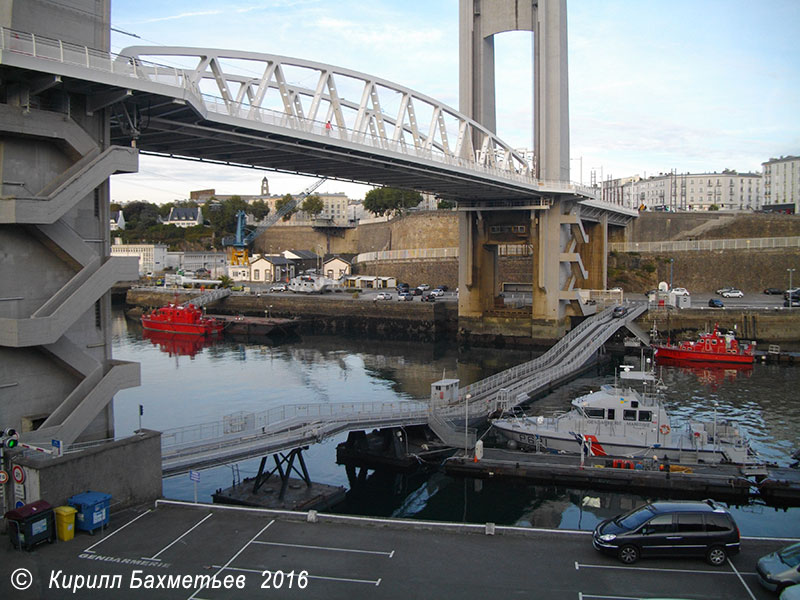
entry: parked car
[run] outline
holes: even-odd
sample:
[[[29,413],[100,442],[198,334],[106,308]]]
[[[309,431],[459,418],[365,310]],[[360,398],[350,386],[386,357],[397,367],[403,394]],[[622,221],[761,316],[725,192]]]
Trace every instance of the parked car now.
[[[416,287],[419,289],[423,291],[426,291],[430,289],[430,285],[426,283],[423,283]]]
[[[800,584],[800,543],[796,543],[784,547],[759,559],[756,568],[760,584],[768,590],[780,593],[785,589],[796,584]]]
[[[722,295],[723,293],[732,289],[735,289],[732,287],[724,287],[716,290],[715,293],[718,295]]]
[[[708,302],[708,306],[712,308],[724,308],[724,303],[719,299],[715,298],[711,298]]]
[[[424,291],[419,288],[415,288],[408,290],[413,296],[418,296],[422,295],[423,292]]]
[[[800,298],[796,297],[794,297],[790,300],[788,299],[784,300],[783,306],[786,307],[796,307],[800,306]]]
[[[439,289],[445,292],[449,290],[448,286],[444,285],[439,285],[437,289]]]
[[[440,289],[442,288],[439,288],[432,290],[430,294],[431,295],[435,297],[443,297],[445,294],[444,290]]]
[[[283,292],[288,291],[288,286],[285,284],[277,284],[279,285],[274,285],[270,287],[270,292]]]
[[[600,523],[593,532],[593,547],[599,551],[615,555],[624,563],[631,564],[645,556],[703,556],[711,565],[718,566],[724,564],[728,556],[740,552],[740,538],[738,526],[728,511],[710,500],[702,502],[654,502]]]
[[[800,297],[800,288],[789,288],[791,289],[787,289],[784,293],[784,298],[787,299],[790,297],[796,298]]]
[[[628,312],[628,307],[624,306],[618,306],[613,309],[612,313],[612,317],[615,318],[620,318],[625,316]]]
[[[677,288],[672,288],[671,292],[675,294],[676,295],[681,295],[686,296],[690,295],[689,291],[685,288],[679,287],[675,287]]]
[[[779,600],[800,600],[800,584],[796,584],[788,587],[779,595]]]
[[[435,302],[436,298],[433,294],[426,294],[421,297],[421,301],[426,302]]]
[[[408,283],[398,283],[395,289],[399,292],[404,291],[408,291],[410,287]]]
[[[784,292],[784,290],[780,288],[768,288],[764,289],[763,293],[767,295],[782,295]]]
[[[375,300],[390,300],[392,299],[392,295],[390,293],[386,292],[381,292],[376,295]]]
[[[196,276],[202,278],[210,277],[211,274],[209,270],[205,268],[200,268],[195,271]]]
[[[413,296],[411,293],[407,292],[399,292],[398,297],[398,301],[411,301],[413,300]]]
[[[734,288],[730,288],[732,289],[727,290],[721,294],[722,297],[727,298],[741,298],[745,295],[741,290]]]

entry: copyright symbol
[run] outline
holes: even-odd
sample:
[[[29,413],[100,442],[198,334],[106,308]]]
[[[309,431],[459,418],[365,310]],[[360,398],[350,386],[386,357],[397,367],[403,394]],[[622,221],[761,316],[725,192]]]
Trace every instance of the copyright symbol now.
[[[24,568],[18,568],[11,575],[11,585],[17,590],[22,591],[27,589],[31,586],[33,579],[31,572]]]

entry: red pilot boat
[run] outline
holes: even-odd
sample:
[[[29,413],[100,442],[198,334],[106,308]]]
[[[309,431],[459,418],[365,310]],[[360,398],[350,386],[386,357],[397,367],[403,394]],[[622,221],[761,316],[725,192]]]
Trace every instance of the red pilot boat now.
[[[192,304],[180,305],[172,304],[155,309],[149,313],[142,315],[141,320],[143,328],[148,330],[201,336],[221,334],[225,326],[224,322],[215,318],[205,316],[201,310]]]
[[[666,359],[685,361],[700,361],[708,363],[727,363],[750,364],[754,362],[755,342],[739,343],[733,333],[721,333],[716,324],[712,333],[701,333],[698,341],[688,341],[682,342],[678,345],[660,345],[654,346],[654,352],[657,360]]]

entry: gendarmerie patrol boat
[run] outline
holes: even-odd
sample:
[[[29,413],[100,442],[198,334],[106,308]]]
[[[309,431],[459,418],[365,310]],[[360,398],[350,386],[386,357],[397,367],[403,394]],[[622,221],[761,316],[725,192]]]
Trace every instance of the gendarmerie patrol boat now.
[[[632,371],[623,368],[615,384],[602,385],[600,390],[574,399],[570,412],[551,417],[515,417],[495,419],[492,424],[504,437],[522,447],[539,451],[577,454],[585,452],[595,456],[666,459],[678,462],[691,462],[753,464],[760,462],[737,427],[715,418],[712,422],[689,422],[680,428],[672,425],[668,415],[661,403],[660,383],[652,372]],[[641,392],[633,387],[637,384],[641,386]]]

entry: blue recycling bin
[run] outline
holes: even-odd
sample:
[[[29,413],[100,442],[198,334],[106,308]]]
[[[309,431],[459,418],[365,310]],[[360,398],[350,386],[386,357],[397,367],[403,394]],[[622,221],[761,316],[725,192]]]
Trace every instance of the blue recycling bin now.
[[[109,510],[111,495],[100,492],[88,491],[83,493],[72,496],[68,501],[68,505],[76,509],[76,529],[93,533],[95,529],[107,526],[109,519]]]

